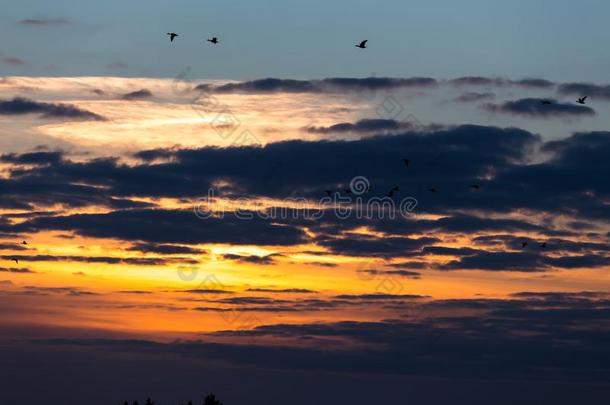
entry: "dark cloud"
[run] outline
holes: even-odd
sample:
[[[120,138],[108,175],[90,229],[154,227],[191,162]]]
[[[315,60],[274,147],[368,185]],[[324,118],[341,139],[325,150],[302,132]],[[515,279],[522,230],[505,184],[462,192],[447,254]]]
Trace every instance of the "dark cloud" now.
[[[221,256],[224,260],[228,260],[235,261],[241,263],[253,264],[264,265],[272,265],[276,264],[275,257],[282,256],[278,254],[271,254],[263,256],[251,255],[226,254]]]
[[[569,95],[578,97],[587,96],[590,98],[594,98],[602,100],[610,100],[610,85],[603,86],[587,83],[567,83],[565,84],[561,84],[558,89],[558,92],[563,95]]]
[[[500,87],[507,86],[514,86],[533,89],[549,89],[554,87],[556,83],[542,79],[529,78],[518,80],[514,80],[503,78],[495,78],[476,76],[467,76],[449,80],[448,83],[455,86],[496,86]]]
[[[251,292],[270,293],[287,293],[308,294],[312,294],[317,293],[317,291],[306,289],[297,288],[281,289],[259,288],[250,288],[245,291]]]
[[[544,104],[542,99],[527,98],[514,101],[507,101],[501,104],[493,104],[491,103],[483,105],[483,108],[490,112],[499,113],[505,113],[515,115],[519,115],[532,118],[539,117],[545,118],[556,117],[565,117],[592,116],[596,114],[592,108],[585,106],[558,102],[553,100],[550,105]]]
[[[469,92],[456,97],[453,101],[463,103],[469,103],[492,99],[495,98],[495,94],[490,92],[485,93]]]
[[[159,392],[165,392],[171,384],[178,393],[184,392],[184,382],[201,376],[206,364],[212,364],[212,375],[222,374],[224,365],[230,363],[226,382],[218,386],[234,387],[236,372],[252,369],[253,396],[243,396],[245,404],[260,399],[261,381],[273,370],[280,372],[272,377],[273,393],[255,404],[263,404],[287,383],[292,396],[295,382],[306,378],[306,390],[311,390],[313,375],[319,375],[327,382],[322,397],[318,388],[308,401],[296,402],[305,405],[320,396],[323,404],[338,403],[360,385],[368,386],[376,381],[392,381],[395,389],[385,402],[390,403],[407,389],[412,400],[415,388],[427,383],[419,403],[441,404],[452,403],[486,404],[494,397],[494,404],[581,403],[598,403],[606,391],[610,370],[609,327],[610,303],[603,294],[592,292],[532,292],[516,292],[507,299],[413,300],[424,314],[416,317],[404,313],[404,318],[373,321],[319,321],[307,323],[284,322],[245,328],[238,322],[226,324],[229,330],[203,335],[201,339],[160,342],[123,338],[63,338],[67,333],[53,333],[54,338],[20,340],[2,345],[8,369],[7,380],[16,374],[38,387],[52,378],[38,373],[41,368],[38,364],[53,364],[62,382],[70,372],[75,375],[99,373],[108,357],[123,355],[107,368],[112,376],[128,367],[132,379],[118,378],[117,385],[140,383],[144,390],[150,390],[150,379],[145,372],[174,356],[177,361],[164,380],[177,373],[177,381],[159,388]],[[202,312],[220,312],[228,317],[237,314],[247,319],[262,311],[281,314],[291,312],[290,307],[259,302],[245,306],[244,315],[232,308],[199,307]],[[346,382],[340,385],[349,388],[329,402],[327,392],[336,392],[336,375],[362,376],[361,383]],[[349,403],[376,403],[386,391],[375,389],[373,395],[364,402],[358,396]],[[448,389],[446,381],[455,381],[461,388],[439,399],[434,393]],[[291,384],[278,379],[293,371],[298,371]],[[70,379],[72,389],[67,401],[82,384]],[[37,362],[31,363],[38,349],[47,355]],[[13,397],[23,399],[26,394],[20,389]],[[87,364],[91,364],[91,373],[82,373]],[[141,372],[131,371],[141,362]],[[374,300],[363,300],[368,309]],[[548,389],[539,391],[540,384],[547,384]],[[75,350],[75,358],[67,354],[70,349]],[[414,376],[409,380],[398,379],[402,376]],[[96,387],[100,384],[96,378],[91,386]],[[49,391],[45,390],[43,399],[49,397]],[[75,359],[87,359],[75,365]],[[159,367],[158,373],[163,373],[166,367]],[[107,398],[95,404],[108,403]],[[196,366],[185,371],[193,362]],[[24,364],[23,370],[14,368]]]
[[[225,84],[216,86],[216,85],[203,84],[196,87],[196,90],[203,91],[212,91],[220,93],[236,92],[251,93],[258,93],[281,92],[291,93],[314,92],[318,92],[321,90],[313,82],[307,81],[284,79],[267,78],[251,81]]]
[[[82,236],[119,239],[139,244],[183,246],[210,243],[285,245],[316,243],[330,253],[385,258],[414,258],[436,254],[476,257],[477,249],[452,250],[443,248],[440,238],[420,238],[416,235],[464,234],[476,239],[483,233],[512,234],[512,240],[476,240],[472,242],[512,252],[520,245],[520,233],[535,234],[548,242],[548,252],[558,259],[568,253],[603,256],[603,246],[567,243],[581,234],[558,222],[541,219],[562,216],[569,222],[578,221],[596,223],[610,220],[607,202],[610,197],[610,185],[600,173],[609,172],[610,134],[603,132],[577,134],[561,140],[542,143],[538,136],[522,130],[475,126],[463,126],[432,131],[370,137],[353,141],[285,141],[260,147],[180,149],[161,149],[143,152],[141,161],[128,165],[113,159],[97,159],[75,162],[60,153],[5,155],[1,159],[12,166],[0,181],[0,207],[18,207],[25,215],[18,217],[4,216],[0,223],[0,234],[14,234],[47,231],[71,232]],[[315,220],[305,209],[297,209],[289,215],[279,216],[280,208],[273,207],[265,211],[266,217],[255,215],[246,221],[231,213],[222,213],[199,221],[193,211],[138,206],[134,199],[176,198],[191,203],[214,187],[215,196],[232,199],[257,197],[319,199],[326,195],[324,190],[344,190],[355,175],[364,175],[373,188],[364,198],[379,198],[397,183],[401,186],[395,202],[408,196],[417,200],[416,213],[431,214],[396,218],[338,217],[329,204]],[[64,204],[74,207],[93,205],[108,207],[104,213],[63,215],[43,210],[56,204]],[[363,235],[353,230],[364,226],[381,235]],[[540,148],[545,153],[543,162],[534,156],[534,151]],[[514,211],[537,214],[515,218]],[[407,169],[401,159],[405,157],[413,160]],[[471,190],[469,185],[477,182],[481,190]],[[434,194],[427,191],[432,185],[441,191]],[[539,241],[532,241],[531,248],[537,247]],[[274,181],[267,181],[271,171]],[[544,261],[545,267],[556,267]]]
[[[234,294],[234,292],[225,290],[217,289],[189,289],[191,290],[187,290],[179,291],[180,292],[190,294],[200,295],[201,294],[205,295],[230,294]]]
[[[0,156],[0,161],[8,163],[27,165],[39,165],[44,166],[54,164],[58,164],[62,161],[63,157],[63,153],[58,151],[59,152],[38,151],[40,152],[35,152],[20,154],[6,154]]]
[[[125,63],[121,62],[115,62],[105,66],[109,69],[115,70],[126,69],[130,66],[129,65]],[[145,92],[148,90],[140,90]],[[152,94],[149,95],[152,96]]]
[[[188,254],[202,254],[207,253],[205,250],[194,248],[188,246],[178,245],[165,244],[145,243],[137,243],[126,250],[133,251],[137,251],[145,253],[151,253],[171,255]]]
[[[80,256],[28,255],[4,255],[0,257],[1,259],[8,260],[16,259],[23,262],[69,262],[92,263],[119,264],[149,266],[158,266],[170,263],[185,263],[196,264],[199,262],[194,260],[185,258],[152,258],[130,257],[126,258],[98,256]]]
[[[407,294],[388,294],[378,293],[376,294],[347,294],[339,295],[335,296],[336,299],[353,301],[351,300],[362,301],[383,301],[406,300],[419,300],[430,297],[421,295]]]
[[[518,81],[512,81],[515,85],[526,88],[539,89],[549,89],[555,87],[555,83],[547,80],[541,79],[535,79],[529,78],[531,79],[525,78],[527,79],[516,80]]]
[[[12,66],[22,66],[26,64],[26,62],[22,59],[15,57],[4,57],[0,59],[3,63]]]
[[[150,295],[154,293],[152,291],[134,290],[124,290],[122,291],[117,291],[117,293],[122,294],[145,295]]]
[[[407,256],[427,245],[439,242],[439,239],[427,237],[418,238],[396,237],[386,237],[380,238],[353,234],[338,238],[332,238],[326,237],[318,239],[317,243],[321,246],[328,248],[331,253],[344,255],[357,256],[381,256],[386,257]]]
[[[511,294],[513,297],[529,299],[537,299],[557,301],[564,301],[573,302],[574,299],[586,299],[586,300],[598,298],[603,298],[608,296],[608,292],[594,291],[563,292],[558,291],[546,292],[535,292],[525,291]]]
[[[20,243],[0,243],[0,250],[17,250],[21,251],[23,250],[27,250],[27,248],[25,246]]]
[[[456,86],[503,86],[510,82],[506,79],[498,78],[494,78],[475,76],[467,76],[449,80],[449,84]]]
[[[203,312],[227,312],[234,313],[236,310],[240,313],[254,312],[269,313],[296,312],[300,311],[297,308],[288,306],[256,306],[252,307],[246,306],[240,306],[238,310],[231,308],[207,307],[199,307],[193,308],[193,310]]]
[[[490,271],[536,272],[542,272],[547,271],[553,268],[572,269],[581,268],[591,268],[605,267],[610,265],[610,257],[590,254],[586,255],[576,256],[549,257],[539,253],[529,252],[483,252],[456,260],[440,266],[440,269],[447,270],[467,270],[472,269]]]
[[[422,253],[425,254],[441,256],[469,256],[478,254],[483,252],[479,250],[468,248],[455,248],[440,246],[427,246],[422,249]]]
[[[330,133],[377,133],[390,131],[409,130],[419,129],[412,122],[403,122],[390,119],[364,119],[358,121],[355,123],[341,123],[326,127],[309,127],[305,129],[311,133],[325,134]]]
[[[58,104],[38,102],[24,98],[17,97],[10,100],[0,100],[0,115],[12,115],[39,114],[45,118],[61,118],[79,120],[95,120],[100,121],[105,119],[101,116],[68,104]]]
[[[464,257],[440,266],[441,269],[448,270],[470,270],[472,269],[490,271],[538,272],[542,272],[547,270],[544,257],[538,254],[525,252],[484,252],[472,256]]]
[[[394,276],[398,277],[402,277],[414,279],[421,279],[421,273],[413,271],[407,270],[380,270],[368,269],[366,270],[359,270],[359,272],[367,274],[374,276],[387,276],[394,277]]]
[[[39,27],[48,27],[66,25],[70,24],[70,20],[63,18],[31,18],[29,19],[24,19],[19,21],[19,24],[26,26]]]
[[[124,100],[133,100],[144,99],[153,97],[153,93],[150,90],[146,89],[141,89],[139,90],[127,93],[120,97]]]
[[[111,196],[116,199],[135,196],[188,198],[199,197],[219,179],[228,180],[236,188],[217,191],[226,195],[236,191],[244,196],[262,195],[282,198],[292,194],[296,190],[308,190],[301,195],[305,198],[318,198],[327,188],[347,187],[350,180],[357,173],[366,175],[375,187],[377,196],[398,182],[408,184],[413,197],[429,197],[418,195],[434,182],[443,189],[460,187],[459,182],[467,183],[494,170],[506,168],[515,161],[526,159],[528,150],[538,142],[538,137],[521,130],[465,126],[426,133],[407,133],[394,136],[369,138],[356,141],[311,142],[291,141],[270,144],[262,148],[207,148],[188,150],[162,150],[146,151],[137,155],[146,162],[130,166],[117,163],[115,159],[99,159],[83,162],[63,161],[42,170],[28,170],[14,171],[11,179],[3,180],[7,196],[18,196],[21,204],[34,198],[34,190],[44,193],[45,202],[60,201],[77,207],[86,202],[100,204]],[[409,171],[404,170],[404,164],[399,160],[407,154],[419,157]],[[281,163],[283,169],[274,176],[274,182],[267,181],[266,173]],[[478,197],[471,195],[461,201],[467,203]],[[157,159],[164,159],[162,163],[153,163]],[[435,200],[442,202],[443,196]]]
[[[34,272],[27,268],[12,268],[0,267],[0,272],[11,273],[22,273],[20,274],[27,273],[34,273]],[[8,260],[12,260],[12,258],[10,257],[6,257],[3,259]]]
[[[257,235],[256,243],[262,245],[293,245],[305,241],[305,232],[297,227],[279,225],[270,220],[266,220],[256,217],[251,220],[245,220],[230,213],[221,218],[210,218],[200,221],[191,210],[135,210],[116,211],[104,214],[84,214],[50,217],[38,217],[22,225],[23,229],[42,230],[61,229],[65,231],[72,231],[83,236],[102,238],[116,238],[133,241],[144,241],[157,244],[198,244],[209,243],[252,244],[252,235]],[[124,225],[117,228],[116,223]]]
[[[249,81],[228,83],[219,85],[207,84],[200,84],[195,90],[222,93],[272,93],[276,92],[293,93],[311,93],[353,91],[366,91],[389,90],[405,88],[432,88],[437,87],[439,83],[436,79],[425,77],[399,78],[377,77],[370,77],[366,78],[330,78],[315,80],[298,80],[269,78]],[[529,89],[552,89],[556,83],[542,79],[529,78],[517,80],[502,78],[474,77],[463,77],[446,81],[452,86],[495,86],[502,87],[511,86]]]
[[[586,268],[593,268],[606,267],[610,266],[610,257],[588,254],[590,255],[572,256],[568,256],[553,258],[547,258],[546,260],[548,264],[554,267],[567,269]]]
[[[317,261],[313,261],[315,262],[301,262],[301,264],[313,266],[325,267],[332,268],[340,266],[336,263],[328,262]]]
[[[213,301],[218,303],[236,305],[272,305],[292,303],[292,301],[275,299],[271,298],[263,297],[249,297],[244,296],[240,297],[233,297],[220,299]]]
[[[196,90],[203,91],[209,91],[219,93],[272,93],[276,92],[295,93],[308,93],[354,91],[366,91],[387,90],[403,88],[409,88],[436,87],[438,82],[434,79],[417,77],[411,78],[399,78],[369,77],[367,78],[330,78],[319,80],[292,80],[271,78],[218,85],[203,84],[196,87]]]
[[[47,295],[54,294],[65,295],[74,297],[98,295],[97,293],[76,287],[51,287],[29,286],[24,286],[19,293],[26,295]]]

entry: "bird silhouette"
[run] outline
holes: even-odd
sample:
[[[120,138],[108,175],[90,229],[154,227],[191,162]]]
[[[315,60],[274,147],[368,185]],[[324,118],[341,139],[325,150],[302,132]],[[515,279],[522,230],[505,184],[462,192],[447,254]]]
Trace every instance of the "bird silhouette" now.
[[[542,242],[544,243],[540,244],[541,249],[542,248],[546,248],[547,247],[547,243],[546,242]]]
[[[403,158],[402,160],[407,168],[408,167],[409,167],[411,162],[410,159]]]
[[[22,245],[28,245],[27,241],[23,240],[25,241],[22,241]]]
[[[436,193],[438,192],[438,189],[433,187],[433,188],[428,189],[429,192]]]
[[[11,259],[17,264],[19,264],[19,260],[16,258]]]
[[[218,38],[216,37],[214,37],[210,39],[207,39],[207,41],[213,44],[218,44],[219,42]]]
[[[588,97],[589,96],[585,96],[577,99],[577,103],[584,105],[585,104]]]
[[[352,190],[348,188],[349,189],[345,189],[344,191],[346,195],[347,193],[348,195],[352,193]]]
[[[170,42],[173,42],[175,38],[179,36],[178,34],[171,32],[172,33],[167,33],[168,36],[170,36]]]
[[[547,100],[543,100],[542,99],[541,104],[546,105],[550,105],[552,104],[551,101]]]
[[[528,246],[528,242],[523,242],[521,243],[522,247],[523,248],[524,248]]]
[[[477,184],[474,184],[470,186],[471,188],[475,190],[479,190],[480,188],[481,187]]]
[[[362,49],[366,49],[367,48],[366,43],[367,45],[368,40],[366,40],[362,41],[360,44],[354,45],[357,47]]]
[[[395,186],[387,193],[387,197],[388,197],[392,198],[396,192],[400,191],[399,186]]]
[[[325,190],[325,192],[328,196],[329,197],[333,198],[332,197],[332,191],[330,190]]]

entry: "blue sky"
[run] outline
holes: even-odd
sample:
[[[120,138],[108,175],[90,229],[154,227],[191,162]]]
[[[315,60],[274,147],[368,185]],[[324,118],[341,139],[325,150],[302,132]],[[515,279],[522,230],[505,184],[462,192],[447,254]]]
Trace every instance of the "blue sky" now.
[[[485,75],[519,77],[533,76],[562,81],[582,81],[605,82],[610,62],[610,53],[605,52],[610,35],[607,25],[610,3],[600,0],[571,1],[567,0],[507,1],[467,0],[458,2],[445,0],[417,1],[297,1],[293,0],[171,1],[126,1],[86,2],[74,0],[26,0],[5,5],[0,20],[0,36],[11,39],[0,46],[0,58],[17,58],[25,61],[23,65],[0,64],[0,75],[71,76],[94,75],[171,77],[190,65],[195,75],[202,78],[247,79],[272,76],[302,78],[369,75],[454,77],[464,75]],[[67,19],[68,23],[41,27],[25,26],[17,21],[32,18]],[[164,33],[174,31],[182,35],[175,44],[170,45]],[[365,38],[370,40],[370,48],[363,52],[352,45]],[[221,45],[214,47],[204,42],[205,37],[220,36]]]

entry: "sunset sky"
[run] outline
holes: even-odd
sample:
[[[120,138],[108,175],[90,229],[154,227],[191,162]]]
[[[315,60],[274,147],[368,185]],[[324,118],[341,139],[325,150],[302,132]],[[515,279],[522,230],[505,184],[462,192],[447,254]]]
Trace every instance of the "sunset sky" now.
[[[610,382],[610,162],[609,4],[601,1],[389,1],[385,2],[199,1],[100,2],[27,0],[3,6],[0,33],[6,40],[0,48],[0,358],[0,403],[109,404],[153,396],[166,405],[215,393],[227,404],[405,403],[407,397],[419,403],[599,403]],[[216,46],[204,40],[215,35],[221,40]],[[367,50],[353,47],[368,38]],[[171,43],[166,32],[180,35]]]

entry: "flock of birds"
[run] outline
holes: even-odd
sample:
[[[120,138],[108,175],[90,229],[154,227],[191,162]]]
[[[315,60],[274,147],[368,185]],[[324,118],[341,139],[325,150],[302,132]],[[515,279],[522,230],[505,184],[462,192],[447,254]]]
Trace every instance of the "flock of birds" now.
[[[364,40],[359,43],[354,46],[361,49],[367,49],[368,40]],[[172,32],[167,33],[170,39],[170,42],[174,42],[175,38],[179,37],[179,34]],[[577,99],[576,101],[578,104],[585,105],[588,97],[584,96]],[[218,37],[212,37],[206,41],[215,45],[219,43]],[[553,105],[552,101],[548,100],[541,100],[541,104],[546,105]]]
[[[19,260],[16,258],[12,258],[12,262],[13,261],[17,264],[19,264]],[[21,243],[21,245],[28,245],[27,241],[23,240]]]
[[[400,187],[397,185],[395,185],[384,195],[389,198],[393,198],[396,193],[400,191]],[[332,199],[334,195],[339,194],[340,196],[340,191],[325,190],[326,195]],[[472,184],[468,187],[473,191],[477,191],[481,189],[481,186],[478,184]],[[411,160],[406,158],[400,159],[408,169],[411,165]],[[343,190],[344,194],[349,195],[354,194],[354,190],[348,188]],[[427,190],[432,193],[437,193],[441,191],[438,188],[432,187]],[[372,188],[372,187],[369,183],[363,193],[370,193]],[[543,249],[547,249],[547,242],[539,243],[539,247]],[[521,248],[524,249],[529,246],[529,242],[521,242]],[[582,101],[584,102],[585,96]]]
[[[170,42],[174,42],[175,38],[180,36],[179,35],[173,32],[171,32],[166,34],[170,37]],[[216,45],[217,43],[218,45],[219,41],[217,37],[213,37],[211,38],[206,41]]]
[[[170,37],[170,42],[174,42],[175,38],[179,37],[180,35],[174,32],[168,32],[166,35]],[[366,49],[368,40],[365,40],[360,42],[360,43],[355,45],[355,47],[362,49]],[[206,41],[216,45],[220,42],[219,41],[217,37],[213,37],[209,39]]]
[[[385,195],[386,197],[393,198],[395,194],[400,191],[400,187],[398,185],[394,185]],[[411,160],[406,158],[400,159],[407,168],[411,166]],[[437,193],[441,190],[435,187],[431,187],[426,191],[433,193]],[[471,184],[469,189],[476,190],[480,190],[480,184]],[[333,197],[333,190],[324,190],[328,197]],[[354,192],[349,188],[342,191],[348,195],[352,194]],[[365,193],[369,193],[371,190],[371,185],[367,185]]]
[[[386,193],[386,197],[393,198],[396,193],[400,191],[400,187],[396,184]],[[368,40],[364,40],[354,46],[360,49],[366,49],[367,47]],[[170,42],[173,42],[180,35],[173,32],[169,32],[165,35],[169,36]],[[214,45],[220,44],[218,37],[207,38],[207,41]],[[584,96],[577,99],[576,101],[578,104],[585,105],[588,97]],[[402,161],[407,168],[411,165],[411,160],[403,157]],[[480,190],[480,184],[472,184],[469,189],[476,190]],[[435,187],[432,187],[427,190],[432,193],[438,193],[439,189]],[[551,106],[552,102],[548,100],[542,100],[542,104]],[[330,190],[325,190],[325,193],[332,198],[334,192]],[[539,248],[547,248],[547,242],[539,243]],[[344,190],[345,194],[352,194],[352,190],[348,188]],[[522,248],[524,249],[530,244],[527,242],[522,242]],[[366,191],[367,193],[371,191],[371,186],[368,184]],[[27,241],[23,240],[20,245],[28,245]],[[19,260],[16,258],[11,259],[16,263],[19,264]]]

